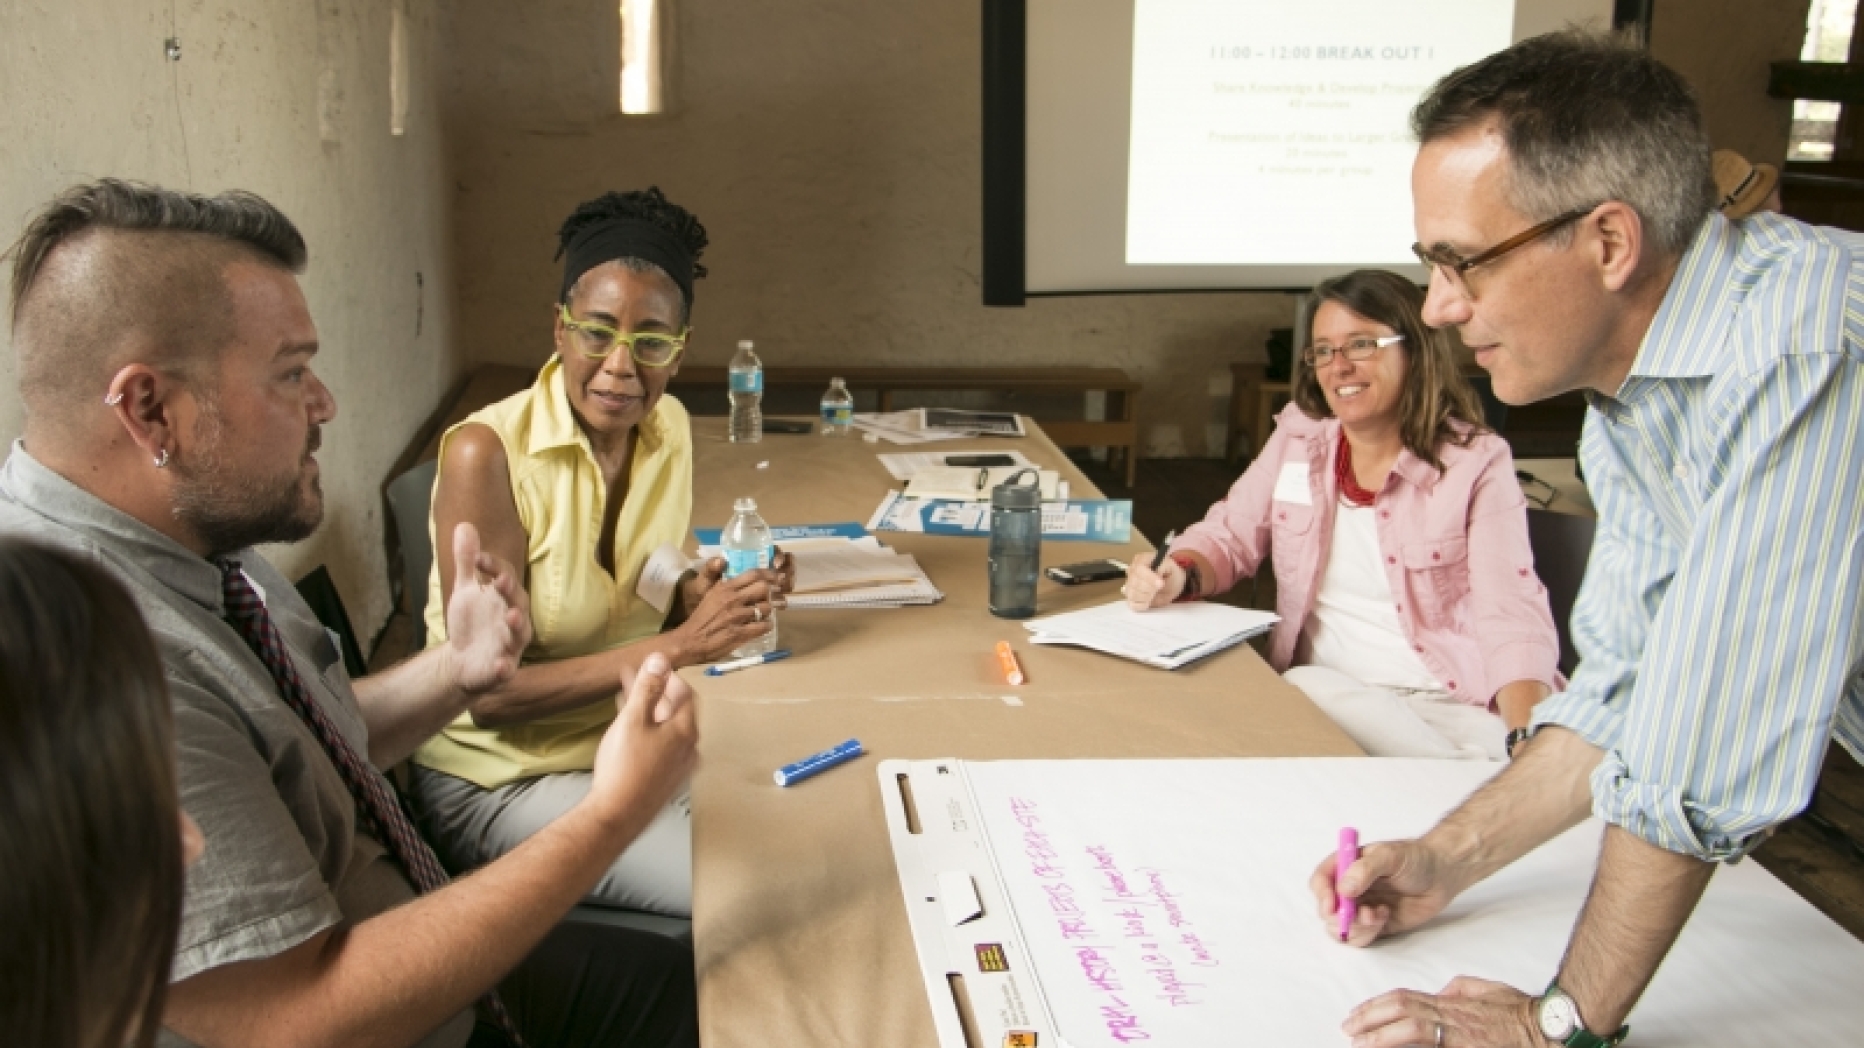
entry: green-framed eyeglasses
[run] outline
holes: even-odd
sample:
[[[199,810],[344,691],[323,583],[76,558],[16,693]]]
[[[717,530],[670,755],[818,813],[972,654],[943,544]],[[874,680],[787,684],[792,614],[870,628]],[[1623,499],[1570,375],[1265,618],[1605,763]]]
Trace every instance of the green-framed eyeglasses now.
[[[1403,334],[1377,337],[1367,336],[1350,339],[1338,346],[1326,343],[1318,343],[1305,347],[1302,352],[1302,359],[1316,370],[1326,367],[1332,362],[1336,353],[1353,362],[1363,362],[1370,359],[1382,348],[1405,341]]]
[[[612,354],[617,344],[627,344],[632,360],[645,367],[663,367],[671,365],[682,352],[690,334],[690,326],[676,335],[659,332],[638,332],[628,335],[606,325],[574,319],[565,304],[559,304],[560,322],[575,336],[580,353],[590,359],[603,360]]]

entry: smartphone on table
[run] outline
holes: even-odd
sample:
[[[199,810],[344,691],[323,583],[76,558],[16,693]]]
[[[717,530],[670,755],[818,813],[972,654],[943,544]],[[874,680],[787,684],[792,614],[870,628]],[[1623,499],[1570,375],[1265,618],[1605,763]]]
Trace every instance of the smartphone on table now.
[[[1045,574],[1052,580],[1065,585],[1075,585],[1126,577],[1127,566],[1119,560],[1107,558],[1045,568]]]

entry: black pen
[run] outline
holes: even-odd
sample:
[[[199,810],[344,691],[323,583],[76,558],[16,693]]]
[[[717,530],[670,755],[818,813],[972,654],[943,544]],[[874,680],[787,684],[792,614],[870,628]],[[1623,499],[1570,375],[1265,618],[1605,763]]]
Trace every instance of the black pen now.
[[[1168,532],[1156,553],[1149,569],[1156,573],[1169,552],[1169,548],[1177,533],[1173,530]]]

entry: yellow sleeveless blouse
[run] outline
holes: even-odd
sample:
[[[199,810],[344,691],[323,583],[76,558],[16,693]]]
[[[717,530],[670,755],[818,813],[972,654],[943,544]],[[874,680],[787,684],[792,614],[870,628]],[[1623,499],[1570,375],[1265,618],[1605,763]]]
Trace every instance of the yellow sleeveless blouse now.
[[[677,400],[665,394],[638,427],[629,486],[616,526],[613,578],[597,563],[595,555],[607,493],[593,450],[571,411],[559,358],[551,357],[530,388],[470,416],[443,435],[440,454],[444,464],[447,440],[463,425],[478,423],[495,431],[505,450],[513,496],[527,539],[527,584],[535,639],[522,657],[526,663],[591,655],[659,632],[665,617],[636,594],[640,572],[651,553],[663,543],[681,545],[690,522],[692,455],[689,415]],[[526,778],[558,772],[590,770],[600,738],[616,713],[608,698],[521,725],[484,730],[465,713],[416,752],[415,762],[490,789]],[[452,547],[436,538],[425,620],[428,647],[443,643],[447,634],[438,562]]]

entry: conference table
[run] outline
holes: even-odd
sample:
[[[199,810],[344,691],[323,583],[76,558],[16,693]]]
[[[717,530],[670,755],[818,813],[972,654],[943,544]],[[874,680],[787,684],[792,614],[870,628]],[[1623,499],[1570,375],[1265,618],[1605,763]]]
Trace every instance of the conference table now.
[[[1285,683],[1245,644],[1172,672],[1081,649],[1032,645],[1021,623],[994,617],[986,610],[986,538],[882,532],[881,541],[915,557],[946,598],[934,606],[879,610],[788,610],[779,615],[780,645],[795,653],[789,659],[714,678],[693,667],[681,674],[698,691],[701,763],[692,783],[694,931],[702,1041],[710,1048],[750,1045],[937,1045],[884,822],[876,763],[883,759],[1217,758],[1355,755],[1359,749],[1298,691]],[[1026,438],[969,439],[906,447],[864,442],[858,432],[844,437],[769,435],[754,445],[727,443],[724,418],[694,418],[694,528],[723,527],[736,497],[752,497],[771,526],[868,520],[893,481],[877,453],[1017,451],[1063,475],[1076,499],[1102,496],[1032,422]],[[788,788],[774,785],[774,769],[849,739],[859,738],[868,755]],[[1116,582],[1067,587],[1040,581],[1039,616],[1119,599]],[[1044,541],[1044,565],[1132,555],[1151,548],[1136,531],[1126,544]],[[1007,686],[992,649],[1000,639],[1013,644],[1029,681]]]

